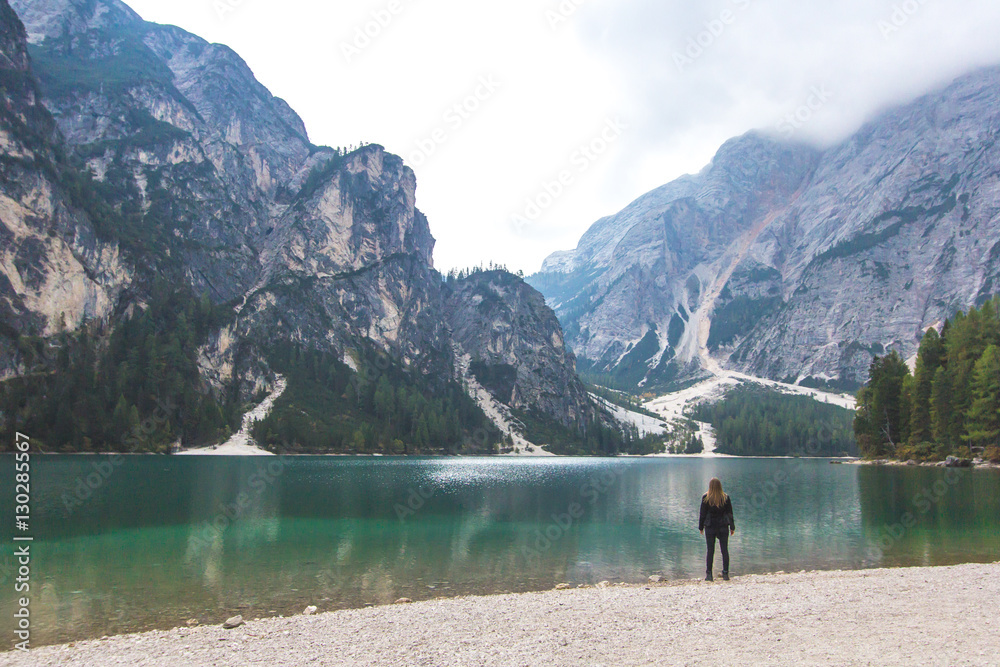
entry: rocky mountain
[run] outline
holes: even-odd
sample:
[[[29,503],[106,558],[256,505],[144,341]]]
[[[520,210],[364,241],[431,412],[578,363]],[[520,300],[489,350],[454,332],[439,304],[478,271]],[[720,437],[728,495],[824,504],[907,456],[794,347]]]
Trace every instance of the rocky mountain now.
[[[382,411],[393,416],[423,404],[429,412],[420,432],[465,439],[483,415],[477,375],[486,367],[505,377],[502,383],[485,382],[492,401],[516,410],[530,407],[545,420],[569,431],[583,430],[600,417],[575,373],[558,325],[539,294],[513,275],[498,273],[446,284],[431,262],[434,243],[426,218],[416,209],[416,178],[400,159],[373,145],[349,151],[312,145],[300,117],[259,83],[238,54],[176,28],[147,23],[118,0],[11,0],[0,0],[3,86],[0,125],[0,258],[0,370],[7,392],[6,427],[15,413],[42,426],[45,414],[66,425],[97,412],[90,436],[72,435],[76,444],[132,428],[168,393],[182,405],[161,432],[186,444],[237,423],[242,404],[273,386],[280,365],[294,370],[283,414],[309,416],[330,406],[306,404],[322,394],[353,413],[344,417],[368,444],[379,438],[365,414],[376,411],[375,384],[391,375],[411,404]],[[299,423],[290,431],[272,423],[272,433],[294,438],[316,421]],[[42,396],[86,394],[89,406],[75,398],[68,408]],[[464,387],[472,409],[454,397],[454,387]],[[57,368],[78,385],[59,386]],[[493,307],[489,294],[505,294],[501,307]],[[344,372],[356,375],[344,393]],[[498,426],[496,440],[512,435]]]
[[[505,405],[520,413],[559,414],[561,423],[567,427],[591,421],[595,414],[585,389],[575,374],[575,358],[567,349],[561,327],[553,311],[545,304],[543,296],[520,279],[504,271],[475,272],[466,278],[450,281],[446,303],[447,319],[460,353],[469,359],[471,372],[484,387]]]
[[[22,354],[15,342],[19,332],[31,331],[44,336],[79,327],[84,321],[108,317],[132,271],[115,243],[100,239],[91,220],[82,212],[72,196],[72,171],[61,148],[55,123],[43,105],[37,82],[32,74],[23,27],[8,4],[0,2],[0,192],[0,335],[0,379],[8,378],[23,370]]]
[[[872,356],[894,350],[912,358],[924,331],[1000,292],[1000,147],[1000,67],[965,75],[947,88],[880,115],[841,144],[822,150],[753,133],[726,143],[703,173],[683,178],[641,197],[619,214],[595,222],[574,251],[554,254],[529,282],[543,291],[562,322],[582,369],[624,386],[664,386],[697,376],[716,365],[775,380],[836,388],[854,388],[865,381]]]

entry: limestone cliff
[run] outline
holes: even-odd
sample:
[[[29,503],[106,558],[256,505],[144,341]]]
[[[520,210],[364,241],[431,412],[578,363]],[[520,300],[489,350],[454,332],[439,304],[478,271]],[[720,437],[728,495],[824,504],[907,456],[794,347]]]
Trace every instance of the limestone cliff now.
[[[523,412],[537,412],[554,417],[567,428],[587,423],[595,418],[596,411],[588,399],[587,391],[575,373],[575,358],[565,345],[562,330],[554,313],[546,305],[541,294],[516,277],[502,271],[477,272],[449,283],[447,299],[447,317],[455,343],[470,360],[470,368],[476,379],[504,404]]]
[[[682,178],[642,197],[619,214],[596,222],[573,251],[554,254],[530,281],[544,293],[558,313],[582,367],[626,386],[666,385],[695,376],[715,363],[775,380],[849,388],[864,382],[872,356],[893,349],[910,358],[926,329],[1000,291],[1000,214],[996,194],[1000,185],[1000,68],[990,68],[963,77],[947,88],[877,117],[846,141],[822,151],[753,133],[727,143],[703,173]]]
[[[79,203],[78,179],[61,148],[58,130],[43,104],[28,56],[23,26],[7,3],[0,3],[0,219],[0,362],[0,380],[25,371],[21,351],[14,342],[19,336],[35,334],[44,336],[75,329],[87,321],[107,322],[123,289],[129,284],[133,272],[114,241],[98,234],[98,227]]]
[[[148,305],[153,284],[173,284],[228,311],[197,353],[198,391],[245,401],[275,381],[270,361],[276,347],[316,350],[363,372],[365,360],[378,358],[416,379],[413,386],[432,393],[465,380],[464,349],[475,356],[483,348],[511,350],[503,359],[518,375],[516,394],[497,398],[516,407],[533,406],[562,426],[575,426],[594,412],[575,375],[557,324],[536,293],[511,275],[497,277],[518,299],[516,317],[499,310],[480,324],[498,340],[454,340],[447,313],[467,312],[462,289],[449,290],[432,263],[434,241],[426,218],[416,207],[416,178],[402,160],[373,145],[350,151],[312,145],[300,117],[259,83],[238,54],[176,28],[147,23],[118,0],[11,0],[26,29],[4,0],[0,0],[5,100],[0,121],[0,231],[3,241],[0,269],[0,368],[7,378],[26,372],[18,357],[19,345],[98,324],[98,336]],[[573,387],[566,396],[555,396],[560,381]]]

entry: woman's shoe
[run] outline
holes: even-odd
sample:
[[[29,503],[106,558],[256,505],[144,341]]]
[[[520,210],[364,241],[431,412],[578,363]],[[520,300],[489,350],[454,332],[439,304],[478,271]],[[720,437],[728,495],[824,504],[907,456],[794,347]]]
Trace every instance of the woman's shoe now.
[[[712,582],[710,581],[715,581],[711,572],[706,573],[706,577],[705,581]]]
[[[728,581],[730,580],[729,573],[727,572],[723,572],[722,576],[724,581]]]

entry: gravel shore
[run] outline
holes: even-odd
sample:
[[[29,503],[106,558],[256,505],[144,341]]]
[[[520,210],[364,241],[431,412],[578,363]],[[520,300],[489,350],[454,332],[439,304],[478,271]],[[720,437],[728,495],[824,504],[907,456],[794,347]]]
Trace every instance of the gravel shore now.
[[[427,665],[570,666],[587,665],[996,665],[1000,649],[1000,620],[994,616],[1000,595],[1000,564],[930,568],[789,574],[738,577],[729,582],[690,582],[562,590],[541,593],[449,599],[315,615],[254,621],[230,631],[215,627],[185,628],[33,649],[28,653],[0,653],[0,665],[160,666],[287,665]]]

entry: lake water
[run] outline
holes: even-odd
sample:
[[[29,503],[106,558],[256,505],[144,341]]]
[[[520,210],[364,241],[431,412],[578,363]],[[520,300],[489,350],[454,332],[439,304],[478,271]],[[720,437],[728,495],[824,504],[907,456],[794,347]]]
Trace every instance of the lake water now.
[[[696,528],[699,501],[709,478],[719,476],[733,498],[738,530],[731,542],[734,574],[805,570],[991,562],[1000,559],[1000,475],[995,471],[888,468],[831,464],[824,460],[695,459],[429,459],[124,457],[36,457],[32,474],[32,535],[31,587],[33,643],[48,643],[183,624],[188,618],[214,624],[236,613],[249,617],[298,613],[309,603],[325,610],[463,594],[550,589],[557,583],[641,582],[654,573],[676,580],[704,576],[704,543]],[[2,540],[0,618],[12,619],[13,459],[0,458]],[[11,623],[2,623],[0,638],[13,641]]]

